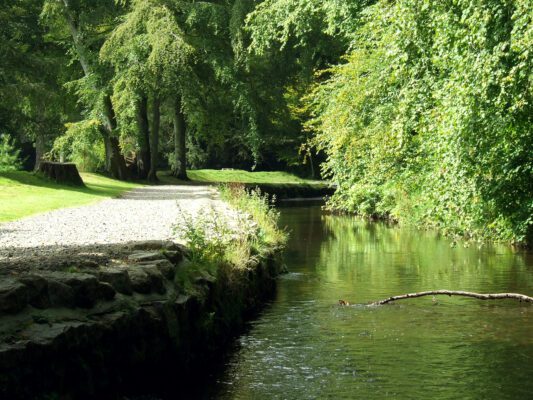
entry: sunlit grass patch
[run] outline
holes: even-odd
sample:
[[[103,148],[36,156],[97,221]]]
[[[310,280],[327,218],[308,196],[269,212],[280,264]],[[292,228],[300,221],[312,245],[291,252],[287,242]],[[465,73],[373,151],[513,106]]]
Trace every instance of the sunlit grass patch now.
[[[187,170],[188,177],[192,182],[213,183],[236,183],[259,184],[302,184],[315,185],[324,184],[323,181],[304,179],[290,173],[281,171],[267,171],[253,172],[236,169],[226,169],[220,170],[206,169],[200,170]],[[161,172],[159,176],[163,183],[172,183],[177,180],[165,172]]]
[[[83,205],[107,198],[112,198],[141,185],[137,183],[119,181],[96,174],[90,173],[80,173],[86,186],[80,187],[61,185],[39,176],[28,172],[17,171],[13,172],[0,173],[0,222],[15,220],[23,217],[60,208]]]

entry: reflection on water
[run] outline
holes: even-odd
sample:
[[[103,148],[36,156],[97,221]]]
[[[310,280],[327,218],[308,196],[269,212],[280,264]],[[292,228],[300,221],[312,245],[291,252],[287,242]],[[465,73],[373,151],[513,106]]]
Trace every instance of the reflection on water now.
[[[368,223],[349,217],[323,215],[318,207],[285,209],[281,217],[293,234],[285,259],[291,273],[281,278],[276,300],[239,340],[237,348],[209,396],[221,399],[457,399],[533,399],[533,306],[507,301],[489,302],[460,298],[421,298],[381,307],[352,306],[340,307],[336,305],[339,298],[361,304],[396,294],[433,289],[451,289],[487,292],[513,291],[533,295],[533,259],[531,254],[517,253],[504,246],[451,247],[449,241],[432,234]]]

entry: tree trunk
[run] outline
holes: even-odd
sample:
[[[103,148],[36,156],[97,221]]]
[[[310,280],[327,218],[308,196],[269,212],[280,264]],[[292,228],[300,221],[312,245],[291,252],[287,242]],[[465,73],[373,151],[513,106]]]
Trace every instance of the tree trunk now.
[[[123,155],[121,153],[118,140],[113,133],[116,128],[116,122],[115,115],[110,96],[108,94],[104,100],[103,121],[104,129],[100,129],[104,141],[106,153],[106,171],[110,173],[113,178],[124,180],[130,178]],[[78,20],[75,16],[71,8],[69,0],[63,0],[63,10],[67,23],[79,61],[85,75],[88,76],[93,72],[88,55],[89,51],[84,42],[78,26]],[[101,90],[102,88],[95,87],[95,89]]]
[[[182,108],[181,98],[177,97],[173,116],[174,130],[174,148],[175,164],[172,173],[172,175],[181,180],[188,180],[186,169],[186,123]]]
[[[473,292],[442,290],[435,290],[433,291],[428,291],[406,294],[397,296],[393,296],[383,300],[371,303],[370,305],[383,305],[394,301],[425,296],[446,295],[450,296],[455,295],[475,298],[483,300],[504,299],[514,299],[516,300],[533,303],[533,298],[522,294],[514,293],[506,293],[482,294]]]
[[[35,171],[39,170],[39,167],[44,155],[46,150],[45,147],[45,138],[43,134],[39,133],[37,133],[35,143],[35,148],[36,154],[34,170]]]
[[[313,152],[312,148],[310,149],[309,150],[309,157],[311,177],[312,179],[316,179],[315,165],[314,164]]]
[[[151,182],[158,182],[157,173],[159,144],[160,111],[160,101],[158,97],[154,97],[152,105],[152,121],[150,129],[150,151],[151,167],[148,176],[148,180]]]
[[[118,138],[109,136],[109,135],[102,133],[103,137],[105,146],[106,154],[106,169],[114,179],[125,180],[129,179],[129,174],[124,157],[121,153],[120,146]]]
[[[115,114],[110,95],[106,95],[104,99],[104,130],[100,130],[105,132],[104,137],[106,153],[106,165],[108,171],[114,179],[125,180],[129,179],[129,174],[124,157],[121,152],[119,140],[114,134],[117,126]]]
[[[77,186],[85,186],[75,164],[73,163],[59,163],[44,161],[40,163],[38,171],[48,178],[60,184],[65,184]]]
[[[150,135],[149,128],[148,113],[147,100],[146,96],[142,96],[138,103],[136,112],[137,116],[137,121],[139,132],[139,146],[140,148],[137,163],[138,177],[141,179],[146,179],[151,168]]]

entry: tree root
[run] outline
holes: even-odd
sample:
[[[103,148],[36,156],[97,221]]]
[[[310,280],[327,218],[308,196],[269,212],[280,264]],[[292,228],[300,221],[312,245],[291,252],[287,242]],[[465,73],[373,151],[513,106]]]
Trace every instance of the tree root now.
[[[383,305],[394,301],[406,299],[427,296],[444,295],[453,296],[451,295],[470,297],[485,300],[508,299],[512,299],[520,301],[533,303],[533,298],[522,294],[514,293],[506,293],[484,294],[462,291],[440,290],[435,290],[433,291],[427,291],[407,294],[389,297],[389,298],[371,303],[369,305]]]

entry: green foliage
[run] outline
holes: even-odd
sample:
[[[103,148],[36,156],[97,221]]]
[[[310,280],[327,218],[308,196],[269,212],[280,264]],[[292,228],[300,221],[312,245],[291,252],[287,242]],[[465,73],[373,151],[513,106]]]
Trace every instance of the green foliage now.
[[[275,199],[270,199],[267,194],[262,194],[259,189],[247,191],[242,184],[227,184],[219,187],[222,198],[238,210],[248,215],[258,226],[256,237],[260,246],[258,250],[262,248],[270,249],[284,246],[287,239],[287,234],[278,226],[279,217],[279,213],[273,206]]]
[[[13,171],[20,169],[21,165],[20,155],[20,151],[16,149],[11,139],[10,135],[4,134],[0,134],[0,172],[4,172]]]
[[[254,258],[253,253],[257,250],[258,240],[258,232],[255,224],[243,216],[233,215],[229,216],[218,210],[212,209],[202,210],[194,215],[182,211],[182,220],[175,227],[175,233],[186,240],[189,253],[188,259],[191,263],[200,266],[219,266],[223,264],[229,264],[235,268],[246,268]]]
[[[194,61],[194,50],[185,40],[185,36],[172,9],[163,2],[158,0],[150,1],[133,1],[128,11],[123,17],[121,22],[107,38],[100,51],[100,58],[105,62],[109,62],[114,68],[114,102],[117,113],[124,124],[123,133],[128,133],[127,128],[131,130],[135,116],[135,101],[142,95],[157,96],[162,99],[184,95],[187,89],[194,91],[195,80],[191,67]]]
[[[190,262],[187,275],[200,271],[205,271],[216,275],[219,268],[224,268],[226,273],[231,270],[248,268],[256,262],[257,258],[285,244],[287,237],[286,233],[278,228],[279,213],[270,204],[268,198],[257,192],[246,192],[242,186],[235,185],[220,187],[222,198],[232,205],[237,211],[226,209],[212,209],[201,210],[193,215],[183,212],[180,220],[176,225],[174,229],[175,234],[186,240],[189,251],[188,258]],[[187,276],[181,276],[182,284],[186,284]]]
[[[96,120],[83,120],[76,123],[67,124],[67,129],[66,133],[55,140],[51,155],[55,159],[60,159],[64,158],[76,163],[77,167],[80,171],[92,172],[103,171],[105,166],[105,152],[103,140],[99,132],[99,127],[100,123]]]
[[[368,215],[373,215],[440,228],[447,234],[522,242],[532,233],[533,189],[532,79],[533,75],[532,53],[528,50],[533,46],[532,24],[533,12],[529,1],[461,1],[403,0],[395,2],[381,1],[364,10],[364,24],[357,31],[353,47],[344,64],[331,68],[328,72],[332,76],[317,88],[309,99],[315,114],[311,125],[317,132],[315,142],[329,157],[323,169],[339,184],[339,190],[330,203],[331,207]]]
[[[347,45],[353,34],[353,30],[361,10],[369,1],[333,0],[267,0],[260,3],[247,17],[247,27],[251,35],[251,50],[260,53],[270,52],[274,47],[289,47],[300,48],[302,52],[314,52],[321,51],[325,54],[332,54],[332,50],[320,46],[334,45],[332,46]],[[327,38],[337,38],[337,42],[331,42]]]
[[[0,9],[0,131],[7,131],[15,138],[17,143],[31,143],[38,137],[52,138],[60,134],[65,116],[73,108],[68,103],[69,98],[61,88],[60,77],[68,74],[69,70],[65,56],[60,47],[47,41],[46,30],[39,22],[39,14],[43,3],[38,0],[4,0]]]

